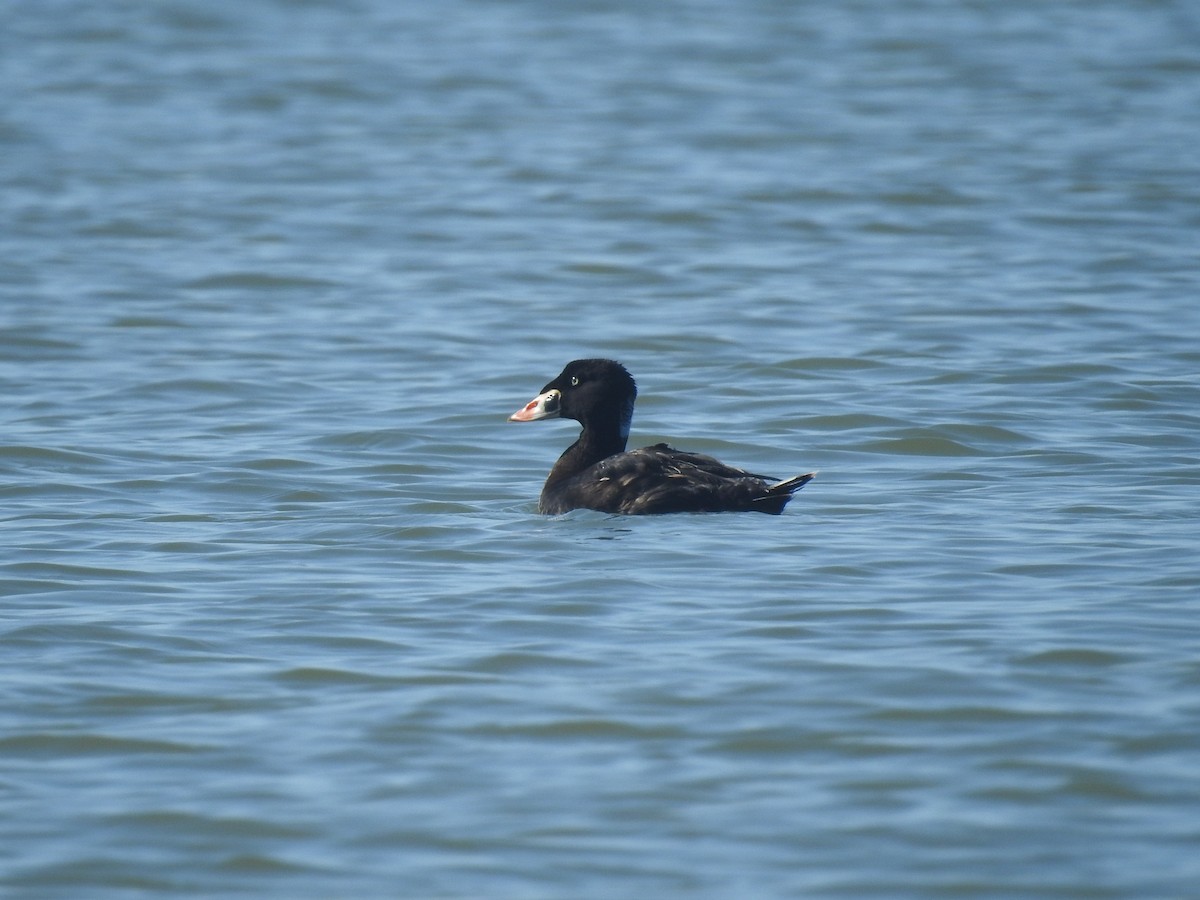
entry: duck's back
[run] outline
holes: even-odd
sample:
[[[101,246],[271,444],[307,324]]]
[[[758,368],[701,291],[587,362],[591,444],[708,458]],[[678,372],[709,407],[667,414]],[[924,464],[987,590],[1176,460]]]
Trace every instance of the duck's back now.
[[[809,474],[777,482],[773,479],[723,464],[710,456],[673,449],[664,443],[608,457],[576,474],[557,482],[548,482],[542,494],[539,506],[543,513],[557,514],[580,508],[623,514],[657,514],[683,512],[756,511],[771,514],[780,514],[792,494],[813,477]]]

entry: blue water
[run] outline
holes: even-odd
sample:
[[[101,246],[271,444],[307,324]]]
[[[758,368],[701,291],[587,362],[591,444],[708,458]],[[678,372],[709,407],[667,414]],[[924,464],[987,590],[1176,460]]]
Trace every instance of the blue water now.
[[[1191,897],[1200,882],[1200,342],[1200,21],[1193,3],[716,2],[608,3],[169,2],[85,4],[11,3],[0,32],[0,637],[0,892],[6,897]],[[665,441],[777,476],[820,470],[783,516],[539,517],[536,496],[573,423],[504,421],[573,357],[618,357],[640,381],[633,444]]]

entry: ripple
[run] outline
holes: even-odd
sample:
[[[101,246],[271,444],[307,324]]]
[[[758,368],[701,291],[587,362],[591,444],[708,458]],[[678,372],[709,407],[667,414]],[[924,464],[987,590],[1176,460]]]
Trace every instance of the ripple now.
[[[337,282],[318,278],[299,276],[286,276],[271,272],[249,271],[238,271],[211,275],[189,281],[183,287],[197,290],[214,291],[248,290],[257,291],[287,291],[316,288],[326,288],[338,286]]]
[[[489,724],[476,726],[470,729],[473,734],[542,739],[560,739],[570,741],[612,740],[660,740],[681,737],[681,732],[677,728],[658,726],[647,726],[621,720],[577,718],[570,717],[547,722],[518,724]]]
[[[204,752],[210,748],[205,745],[162,740],[140,739],[90,733],[72,734],[34,733],[8,736],[0,738],[0,756],[40,759],[47,757],[86,757],[101,756],[124,757],[130,755],[191,754]]]
[[[908,430],[904,436],[866,442],[858,445],[854,449],[866,452],[894,455],[949,457],[982,456],[987,455],[985,451],[929,430]]]
[[[276,680],[287,683],[323,685],[346,685],[385,686],[397,684],[405,680],[398,677],[353,671],[338,668],[306,666],[286,670],[275,675]]]
[[[471,663],[469,670],[489,674],[509,674],[521,672],[561,669],[566,668],[571,669],[592,668],[595,664],[587,660],[577,658],[530,651],[507,651],[489,655]]]
[[[315,834],[315,830],[292,823],[284,823],[257,817],[218,816],[171,809],[151,809],[142,811],[107,815],[99,818],[98,823],[111,828],[137,833],[148,830],[185,835],[192,839],[201,836],[219,837],[229,835],[253,839],[297,839]]]
[[[57,467],[96,466],[108,461],[103,457],[89,452],[52,447],[21,445],[0,445],[0,463],[9,462],[23,466],[36,467],[53,466]]]
[[[39,326],[27,327],[0,327],[0,358],[10,361],[63,361],[78,358],[83,348],[79,342],[67,339],[59,334],[53,333],[51,329]]]
[[[1021,664],[1039,667],[1091,668],[1096,667],[1104,668],[1128,664],[1136,659],[1124,653],[1088,648],[1055,648],[1037,652],[1021,658],[1017,662]]]

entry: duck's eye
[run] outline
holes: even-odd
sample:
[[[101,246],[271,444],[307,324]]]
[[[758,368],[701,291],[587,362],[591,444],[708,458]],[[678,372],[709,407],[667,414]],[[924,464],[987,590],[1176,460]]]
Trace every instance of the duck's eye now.
[[[571,386],[578,386],[580,382],[579,377],[572,375],[570,381]]]

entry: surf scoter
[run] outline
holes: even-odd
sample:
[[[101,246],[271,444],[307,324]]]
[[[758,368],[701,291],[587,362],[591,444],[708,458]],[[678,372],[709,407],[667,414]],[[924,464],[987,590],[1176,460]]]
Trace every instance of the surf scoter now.
[[[556,515],[578,508],[625,514],[651,514],[685,512],[753,511],[779,515],[794,493],[814,477],[815,473],[802,474],[781,481],[725,465],[710,456],[677,450],[664,443],[625,452],[637,391],[633,377],[615,360],[587,359],[573,361],[531,401],[508,420],[523,422],[556,417],[574,419],[583,425],[579,438],[557,459],[540,495],[539,512]]]

